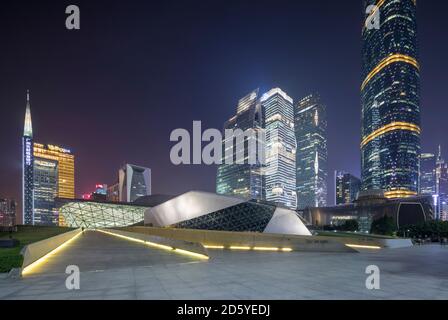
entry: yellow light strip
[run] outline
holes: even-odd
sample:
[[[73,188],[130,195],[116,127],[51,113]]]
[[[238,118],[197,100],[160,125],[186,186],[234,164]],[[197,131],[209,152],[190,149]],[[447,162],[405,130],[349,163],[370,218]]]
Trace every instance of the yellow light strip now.
[[[373,132],[364,138],[361,143],[361,147],[363,147],[373,140],[380,136],[393,131],[402,130],[410,131],[414,132],[418,134],[421,134],[421,130],[419,126],[416,125],[411,123],[401,122],[393,122],[378,129]]]
[[[276,251],[287,252],[291,252],[294,250],[291,248],[269,247],[260,247],[240,246],[229,246],[228,249],[233,250],[244,250],[248,251],[252,250],[257,251]],[[205,248],[214,249],[225,249],[225,246],[221,245],[204,245]]]
[[[205,248],[210,249],[224,249],[224,246],[212,245],[204,245]]]
[[[243,246],[230,246],[230,249],[233,250],[251,250],[251,247]]]
[[[395,191],[388,191],[384,193],[385,197],[390,199],[399,198],[405,198],[415,196],[419,193],[407,190],[397,190]]]
[[[209,257],[205,255],[185,250],[176,248],[173,247],[152,242],[138,239],[106,231],[102,230],[97,230],[97,231],[114,236],[143,244],[148,246],[165,250],[181,254],[188,255],[203,259],[209,259]]]
[[[253,250],[258,251],[279,251],[280,249],[281,248],[269,247],[254,247]]]
[[[80,235],[82,234],[82,231],[81,231],[65,242],[45,255],[29,265],[22,269],[22,275],[28,275],[37,267],[43,264],[47,261],[49,257],[55,254],[65,247],[74,240]]]
[[[352,244],[344,244],[347,246],[353,248],[358,248],[367,249],[378,250],[382,248],[378,246],[357,245],[353,244]]]
[[[174,251],[175,252],[182,254],[191,256],[196,257],[202,259],[209,259],[209,257],[202,254],[196,253],[189,251],[181,249],[175,248]]]
[[[416,59],[410,56],[405,55],[401,54],[394,54],[382,60],[368,75],[364,81],[361,87],[361,90],[364,90],[365,87],[370,80],[383,69],[391,64],[400,62],[407,63],[413,66],[418,70],[420,70],[420,68],[419,64]]]

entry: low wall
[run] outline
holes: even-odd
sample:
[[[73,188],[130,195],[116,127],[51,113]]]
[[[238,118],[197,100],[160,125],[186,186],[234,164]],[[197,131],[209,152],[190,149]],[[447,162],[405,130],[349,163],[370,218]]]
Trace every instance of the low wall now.
[[[122,229],[100,229],[98,230],[118,235],[140,240],[149,242],[161,245],[183,250],[197,254],[203,255],[208,257],[208,253],[207,250],[201,243],[192,241],[186,241],[182,239],[167,238],[162,236],[156,235],[152,235],[139,232],[135,232]]]
[[[330,237],[302,236],[298,236],[244,232],[213,231],[207,230],[180,229],[172,228],[137,227],[126,227],[119,230],[149,235],[155,235],[165,238],[183,240],[202,244],[208,246],[223,246],[228,247],[232,246],[253,247],[268,247],[289,248],[295,251],[328,252],[357,252],[344,244],[354,242],[345,238],[345,241]],[[362,245],[366,245],[365,241]]]
[[[75,230],[71,231],[43,240],[30,244],[26,246],[22,249],[21,253],[24,258],[22,266],[22,270],[33,263],[60,246],[67,241],[71,239],[78,234],[82,232],[80,228]]]

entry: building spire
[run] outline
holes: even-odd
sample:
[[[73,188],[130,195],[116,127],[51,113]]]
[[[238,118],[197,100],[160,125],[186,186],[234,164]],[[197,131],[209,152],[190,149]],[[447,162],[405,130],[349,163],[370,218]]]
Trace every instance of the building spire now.
[[[32,137],[33,136],[32,127],[32,123],[30,105],[30,95],[29,90],[27,90],[27,94],[26,111],[25,117],[24,132],[24,136],[28,137]]]

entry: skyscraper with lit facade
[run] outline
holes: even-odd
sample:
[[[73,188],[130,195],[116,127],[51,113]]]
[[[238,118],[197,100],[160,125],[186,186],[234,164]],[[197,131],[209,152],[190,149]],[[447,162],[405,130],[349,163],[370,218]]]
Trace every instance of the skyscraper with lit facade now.
[[[420,177],[419,188],[419,193],[426,195],[436,195],[436,158],[434,154],[430,153],[422,153],[420,157],[420,172],[419,179]]]
[[[366,12],[370,5],[376,5],[370,13],[370,17],[379,17],[379,29],[372,26],[364,27],[362,31],[362,39],[363,81],[361,87],[362,113],[362,136],[361,149],[363,190],[383,189],[387,198],[396,198],[413,196],[418,193],[420,144],[420,67],[418,58],[416,11],[416,0],[366,0],[364,8]]]
[[[259,100],[259,90],[257,89],[239,100],[236,114],[225,123],[222,146],[222,162],[218,167],[217,173],[216,190],[218,194],[234,196],[249,199],[256,199],[260,200],[264,199],[262,167],[262,163],[258,161],[255,164],[249,161],[249,150],[250,140],[254,137],[244,136],[238,139],[239,135],[252,129],[255,134],[257,147],[262,142],[259,138],[263,132],[264,118],[262,107]],[[232,130],[237,134],[225,136],[225,130]],[[244,159],[243,163],[236,163],[238,158]],[[257,155],[257,160],[262,158]],[[237,144],[244,144],[240,146]]]
[[[63,217],[58,215],[55,208],[54,201],[55,197],[70,199],[75,199],[75,157],[71,150],[58,146],[49,144],[45,145],[40,143],[34,143],[34,154],[35,164],[34,169],[35,197],[40,195],[34,205],[35,209],[35,214],[39,213],[40,218],[36,222],[37,224],[50,225],[65,225]],[[56,191],[52,201],[51,199],[53,192]]]
[[[326,108],[318,94],[311,94],[297,102],[294,110],[295,134],[297,143],[296,162],[296,187],[297,193],[298,209],[303,209],[309,207],[323,207],[327,205],[327,180],[328,176],[327,165],[327,129]]]
[[[266,147],[265,145],[266,161],[264,170],[265,188],[266,200],[275,203],[291,208],[296,209],[297,205],[295,168],[296,166],[296,141],[294,131],[294,114],[293,99],[279,88],[274,88],[263,95],[260,99],[265,115]]]
[[[348,204],[353,203],[357,196],[360,190],[361,184],[361,180],[349,173],[336,171],[335,174],[335,204],[337,205]]]
[[[34,225],[55,226],[59,225],[59,220],[55,200],[58,194],[58,161],[50,159],[35,157],[34,162],[34,216],[33,223]]]
[[[30,95],[27,91],[26,113],[25,114],[24,131],[22,139],[22,219],[22,223],[26,225],[33,225],[33,206],[34,202],[33,179],[33,168],[34,164],[33,147],[33,135],[31,114],[30,105]]]

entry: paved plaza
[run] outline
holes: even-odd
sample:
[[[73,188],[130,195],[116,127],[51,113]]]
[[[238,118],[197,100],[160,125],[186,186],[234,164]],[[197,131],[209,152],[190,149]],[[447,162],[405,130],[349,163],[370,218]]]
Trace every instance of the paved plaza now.
[[[448,299],[448,249],[437,245],[421,246],[410,248],[358,253],[309,253],[293,252],[289,253],[209,250],[210,260],[202,260],[154,248],[98,232],[90,231],[83,234],[22,279],[0,278],[0,299],[227,299],[415,299]],[[66,265],[78,265],[81,272],[79,290],[67,290],[65,284],[66,276],[65,271]],[[368,265],[377,265],[380,269],[381,290],[367,290],[365,284],[367,276],[365,270]]]

